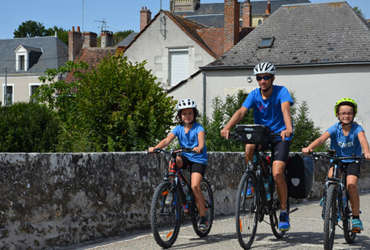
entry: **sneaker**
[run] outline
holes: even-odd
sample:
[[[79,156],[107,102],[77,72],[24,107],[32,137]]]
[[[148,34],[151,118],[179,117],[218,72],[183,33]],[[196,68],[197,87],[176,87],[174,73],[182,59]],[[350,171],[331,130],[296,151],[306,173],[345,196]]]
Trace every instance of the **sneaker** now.
[[[248,186],[246,193],[246,198],[250,198],[253,197],[254,193],[253,188],[254,187]]]
[[[203,231],[207,230],[209,222],[208,224],[208,220],[207,217],[203,216],[201,217],[200,218],[199,223],[199,227],[198,225],[199,230]]]
[[[188,214],[189,213],[189,209],[188,204],[183,204],[183,210],[185,214]]]
[[[282,231],[288,231],[290,229],[289,216],[287,213],[283,212],[280,215],[280,221],[278,225],[279,230]]]
[[[361,220],[359,219],[352,219],[352,232],[359,233],[363,230],[363,226]]]
[[[323,207],[324,205],[325,200],[323,196],[320,201],[320,206]]]

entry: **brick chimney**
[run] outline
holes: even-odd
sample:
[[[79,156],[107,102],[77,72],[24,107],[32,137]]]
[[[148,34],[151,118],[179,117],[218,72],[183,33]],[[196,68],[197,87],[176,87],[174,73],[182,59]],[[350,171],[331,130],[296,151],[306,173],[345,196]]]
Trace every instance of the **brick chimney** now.
[[[93,32],[84,32],[83,35],[83,43],[82,48],[98,47],[97,46],[97,34]]]
[[[101,48],[112,47],[113,45],[113,33],[110,31],[102,31],[101,34]]]
[[[243,22],[242,24],[244,29],[244,27],[251,27],[252,25],[252,7],[250,1],[251,0],[245,0],[244,4],[243,5],[243,18],[242,16]]]
[[[240,9],[239,4],[237,0],[224,0],[224,52],[228,51],[230,49],[238,42],[239,36],[239,13]]]
[[[143,30],[148,24],[151,20],[151,12],[148,8],[144,6],[144,7],[141,8],[140,15],[140,30]]]
[[[271,13],[271,0],[268,0],[267,2],[267,6],[265,12],[266,15],[270,15]]]
[[[69,31],[68,34],[68,60],[73,61],[79,56],[82,46],[83,42],[82,35],[80,31],[80,27],[78,25],[77,27],[77,31],[75,31],[75,27],[73,25],[72,27],[72,31]]]

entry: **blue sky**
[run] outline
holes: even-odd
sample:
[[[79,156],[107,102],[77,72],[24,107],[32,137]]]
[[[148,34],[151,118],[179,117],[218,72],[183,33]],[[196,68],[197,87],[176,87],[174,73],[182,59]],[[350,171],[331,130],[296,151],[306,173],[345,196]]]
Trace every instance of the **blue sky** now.
[[[72,26],[80,26],[85,31],[90,31],[100,33],[101,20],[105,20],[107,24],[107,29],[114,32],[124,30],[129,30],[139,31],[139,13],[142,6],[147,6],[151,11],[153,16],[157,13],[160,8],[160,0],[65,0],[61,1],[49,0],[1,0],[0,31],[0,39],[6,39],[13,38],[13,33],[21,23],[27,20],[33,20],[41,23],[47,28],[55,26],[61,27],[69,31]],[[362,11],[366,19],[370,19],[370,0],[349,0],[348,2],[352,7],[358,6]],[[169,9],[169,0],[162,0],[162,9]],[[336,2],[341,0],[311,0],[312,3],[321,2]],[[223,2],[223,0],[201,0],[201,3],[208,3]]]

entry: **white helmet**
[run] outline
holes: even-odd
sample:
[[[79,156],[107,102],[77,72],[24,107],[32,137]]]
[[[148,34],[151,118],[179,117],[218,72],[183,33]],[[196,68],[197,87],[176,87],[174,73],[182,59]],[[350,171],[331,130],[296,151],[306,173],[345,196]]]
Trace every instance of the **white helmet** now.
[[[254,75],[267,73],[270,74],[275,75],[276,71],[275,67],[272,63],[268,62],[264,62],[257,64],[254,68]]]
[[[177,110],[179,111],[183,109],[192,108],[196,108],[196,104],[195,101],[190,98],[186,98],[188,99],[184,99],[180,100],[176,106]]]

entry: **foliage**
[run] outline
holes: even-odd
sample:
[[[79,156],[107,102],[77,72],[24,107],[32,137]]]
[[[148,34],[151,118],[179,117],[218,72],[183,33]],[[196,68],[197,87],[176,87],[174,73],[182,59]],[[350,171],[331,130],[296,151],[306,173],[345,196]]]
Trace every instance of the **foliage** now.
[[[240,91],[235,95],[227,96],[224,103],[218,96],[213,101],[213,107],[214,109],[211,120],[204,119],[203,124],[207,133],[206,140],[207,149],[210,151],[244,151],[244,146],[239,142],[232,140],[227,140],[220,136],[220,131],[223,127],[230,119],[234,113],[236,111],[240,108],[247,95],[247,94]],[[253,123],[252,111],[250,112],[243,119],[240,123]]]
[[[359,7],[355,6],[354,8],[353,6],[353,9],[357,14],[363,18],[364,18],[363,12],[362,11]]]
[[[0,121],[0,152],[50,152],[55,151],[59,129],[59,120],[55,112],[49,110],[46,106],[33,103],[17,103],[10,106],[4,106],[0,107],[0,115],[2,118]]]
[[[128,30],[124,31],[119,31],[114,33],[113,36],[114,43],[115,45],[117,44],[124,39],[134,31],[132,30]]]
[[[103,59],[101,63],[95,68],[88,68],[87,64],[70,62],[56,70],[49,70],[44,77],[40,78],[43,82],[51,82],[51,84],[40,87],[36,93],[36,98],[39,102],[46,103],[50,109],[57,109],[63,123],[63,129],[58,150],[69,151],[122,151],[145,150],[149,145],[153,145],[156,141],[163,138],[173,123],[173,118],[175,103],[160,87],[151,72],[146,70],[144,66],[145,62],[133,64],[125,58],[116,56],[110,56]],[[58,75],[67,73],[73,71],[74,81],[70,83],[60,80],[54,81]]]
[[[67,45],[68,45],[68,31],[62,28],[55,26],[51,28],[48,28],[46,31],[47,36],[54,36],[56,32],[58,38],[62,41]]]

